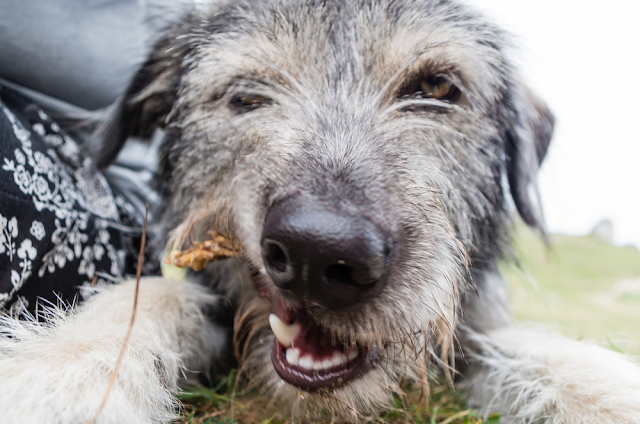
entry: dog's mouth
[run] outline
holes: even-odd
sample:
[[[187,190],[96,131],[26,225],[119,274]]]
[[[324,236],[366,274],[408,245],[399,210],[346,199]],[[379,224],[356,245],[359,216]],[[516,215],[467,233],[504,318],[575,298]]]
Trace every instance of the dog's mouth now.
[[[328,329],[316,323],[305,309],[291,310],[285,307],[282,302],[273,295],[267,295],[254,277],[254,282],[261,296],[272,300],[273,312],[269,317],[269,322],[275,337],[272,355],[272,362],[277,373],[286,382],[304,390],[312,391],[324,388],[332,388],[344,384],[365,372],[369,361],[368,348],[355,343],[347,343],[340,339]]]
[[[299,388],[311,391],[323,388],[332,388],[348,382],[362,373],[367,362],[367,349],[355,343],[348,345],[340,340],[328,330],[315,323],[304,310],[290,311],[274,305],[275,313],[271,314],[269,318],[270,324],[275,336],[274,346],[272,354],[272,361],[276,371],[282,379]]]

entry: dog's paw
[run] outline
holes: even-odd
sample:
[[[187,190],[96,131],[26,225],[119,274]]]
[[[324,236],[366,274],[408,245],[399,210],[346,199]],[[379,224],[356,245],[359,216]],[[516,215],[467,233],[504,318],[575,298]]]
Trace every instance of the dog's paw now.
[[[119,357],[130,321],[133,303],[133,282],[127,282],[102,290],[75,311],[51,310],[49,322],[44,323],[21,321],[4,316],[0,325],[0,408],[3,422],[83,423],[92,420],[98,412],[96,423],[169,423],[175,419],[180,405],[174,395],[186,370],[204,369],[224,345],[224,333],[204,318],[200,308],[217,300],[198,286],[159,279],[142,279],[135,323],[104,407],[100,409]]]
[[[640,366],[627,357],[589,342],[576,341],[557,335],[539,331],[509,328],[492,332],[487,336],[472,336],[476,349],[467,356],[472,364],[467,377],[470,403],[486,412],[495,411],[502,413],[504,423],[522,424],[543,422],[547,424],[625,424],[640,423]]]

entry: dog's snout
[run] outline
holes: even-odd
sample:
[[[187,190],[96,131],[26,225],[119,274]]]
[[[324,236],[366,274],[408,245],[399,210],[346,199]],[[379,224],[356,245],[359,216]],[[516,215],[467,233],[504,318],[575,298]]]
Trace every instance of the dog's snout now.
[[[392,242],[384,232],[363,215],[342,211],[323,201],[316,199],[294,197],[275,204],[268,212],[265,220],[262,239],[262,251],[268,273],[276,285],[310,301],[316,301],[330,308],[341,308],[353,305],[364,299],[373,288],[381,285]]]

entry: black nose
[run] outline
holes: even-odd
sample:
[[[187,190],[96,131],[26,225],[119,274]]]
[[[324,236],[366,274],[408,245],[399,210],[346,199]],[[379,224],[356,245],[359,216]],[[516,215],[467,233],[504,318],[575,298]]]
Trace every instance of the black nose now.
[[[268,273],[278,286],[308,300],[316,301],[329,308],[338,309],[354,305],[380,289],[391,243],[381,230],[360,214],[342,211],[326,202],[313,198],[293,197],[277,203],[269,210],[265,220],[262,239],[262,251]]]

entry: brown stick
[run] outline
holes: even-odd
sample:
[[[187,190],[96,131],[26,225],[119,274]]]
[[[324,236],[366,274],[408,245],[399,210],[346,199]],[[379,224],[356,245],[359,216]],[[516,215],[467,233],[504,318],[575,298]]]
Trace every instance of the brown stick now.
[[[106,404],[107,400],[116,378],[118,370],[128,343],[135,319],[137,307],[138,299],[139,286],[144,258],[144,254],[146,242],[147,224],[147,216],[149,207],[148,202],[145,206],[145,213],[140,247],[136,275],[136,279],[134,299],[133,310],[129,326],[124,339],[123,345],[114,369],[111,376],[107,389],[100,406],[95,415],[84,424],[94,424]]]
[[[199,271],[207,266],[210,262],[226,258],[240,256],[240,247],[232,241],[230,237],[219,234],[213,231],[209,231],[212,239],[201,242],[193,242],[193,247],[184,251],[172,250],[165,263],[174,265],[181,268],[190,267],[195,271]]]

